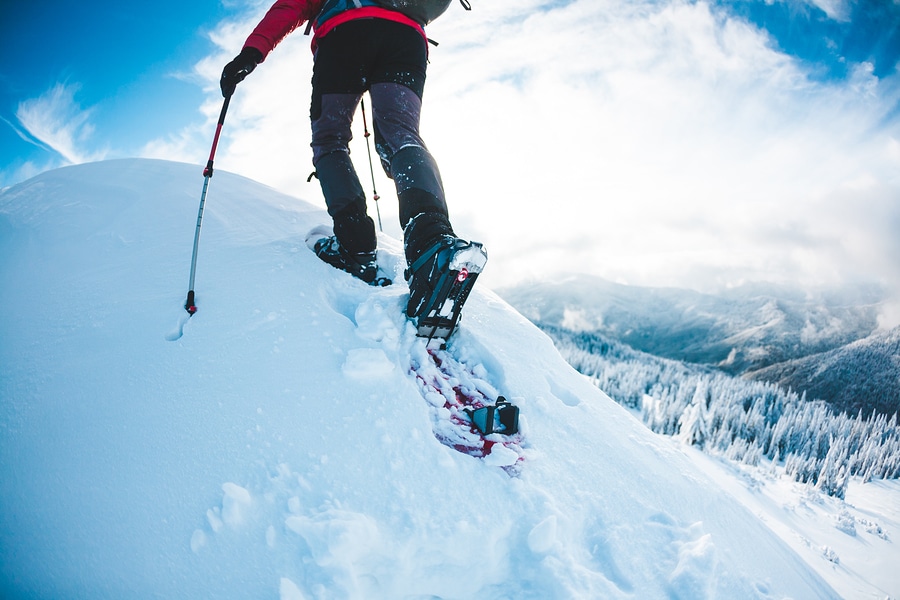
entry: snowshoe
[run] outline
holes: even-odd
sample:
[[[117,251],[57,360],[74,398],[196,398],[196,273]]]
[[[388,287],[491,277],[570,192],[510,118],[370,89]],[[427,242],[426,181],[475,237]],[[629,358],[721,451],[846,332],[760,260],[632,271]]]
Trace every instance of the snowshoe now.
[[[407,308],[407,317],[417,319],[417,336],[431,339],[436,338],[447,340],[452,334],[459,320],[463,306],[475,281],[487,262],[487,254],[482,244],[463,240],[449,235],[444,235],[413,262],[405,272],[405,277],[409,284],[410,296]]]
[[[481,363],[474,367],[459,359],[450,351],[430,348],[431,342],[415,346],[411,356],[410,372],[415,379],[423,397],[431,408],[433,434],[441,443],[462,453],[482,460],[488,465],[501,468],[511,477],[519,476],[525,463],[525,450],[529,445],[519,419],[519,408],[498,393]]]
[[[344,250],[334,235],[318,239],[314,244],[313,250],[320,259],[334,267],[344,271],[373,286],[386,286],[393,283],[388,277],[378,276],[378,268],[375,251],[352,254]]]

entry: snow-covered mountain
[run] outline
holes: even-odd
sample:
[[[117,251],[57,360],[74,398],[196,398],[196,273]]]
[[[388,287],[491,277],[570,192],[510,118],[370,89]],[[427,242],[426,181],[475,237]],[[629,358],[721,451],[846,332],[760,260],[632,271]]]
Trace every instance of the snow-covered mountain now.
[[[304,246],[306,232],[328,220],[325,211],[228,172],[215,173],[204,214],[196,287],[199,312],[188,320],[183,308],[202,177],[200,167],[160,161],[120,160],[59,169],[0,192],[0,597],[13,598],[608,598],[826,598],[900,594],[887,566],[897,557],[889,537],[850,527],[836,533],[830,510],[816,508],[824,524],[810,526],[809,499],[781,509],[766,497],[730,478],[648,429],[564,363],[546,336],[489,290],[476,287],[449,353],[521,407],[526,456],[517,475],[443,445],[436,437],[448,418],[422,390],[414,371],[424,346],[402,314],[406,287],[372,288],[322,263]],[[834,541],[798,545],[792,517],[760,518],[760,510],[789,511],[808,525],[803,539],[844,539],[843,563],[833,560]],[[865,511],[868,519],[894,524],[896,490],[878,487],[880,506]],[[402,283],[400,242],[382,237],[379,262]]]
[[[679,288],[651,288],[618,284],[584,274],[557,281],[525,285],[500,291],[505,299],[532,320],[576,330],[595,331],[623,342],[636,349],[662,357],[719,367],[733,374],[832,349],[865,337],[878,327],[878,303],[884,299],[882,291],[873,286],[814,293],[768,284],[749,284],[717,294],[707,294]]]
[[[577,331],[596,332],[653,355],[714,367],[732,375],[756,372],[761,380],[776,382],[783,379],[781,364],[796,373],[791,382],[795,389],[827,393],[835,390],[806,379],[789,362],[837,349],[872,335],[878,327],[878,316],[886,292],[874,286],[811,292],[767,284],[750,284],[718,294],[705,294],[685,289],[626,286],[587,276],[579,276],[559,281],[499,290],[502,296],[532,321]],[[866,407],[867,411],[882,404],[880,398],[896,393],[896,388],[880,387],[876,395],[851,393],[816,397],[843,407]],[[896,369],[877,374],[872,380],[888,381],[897,374]],[[845,372],[865,369],[862,364],[845,364],[840,368]],[[843,353],[838,360],[846,360],[858,355]],[[806,364],[815,364],[818,359],[811,358]],[[880,345],[874,338],[870,347]]]
[[[809,397],[825,399],[836,408],[855,414],[861,410],[866,414],[873,410],[889,415],[900,411],[900,326],[891,330],[876,332],[865,338],[830,351],[773,365],[747,374],[752,379],[774,382],[786,388],[805,390]]]

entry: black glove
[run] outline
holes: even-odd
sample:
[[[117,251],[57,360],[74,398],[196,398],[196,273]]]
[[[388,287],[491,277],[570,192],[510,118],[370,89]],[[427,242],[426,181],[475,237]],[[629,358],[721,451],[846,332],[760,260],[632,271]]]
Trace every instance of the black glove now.
[[[234,92],[238,83],[244,80],[245,77],[250,74],[263,59],[263,55],[258,49],[251,47],[244,47],[239,55],[224,67],[220,81],[220,87],[224,98],[231,96]]]

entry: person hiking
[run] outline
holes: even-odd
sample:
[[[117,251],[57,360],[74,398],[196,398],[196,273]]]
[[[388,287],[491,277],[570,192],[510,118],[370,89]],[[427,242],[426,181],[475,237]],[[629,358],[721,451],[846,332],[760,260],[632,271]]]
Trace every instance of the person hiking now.
[[[406,315],[419,318],[419,334],[428,337],[449,337],[459,317],[459,310],[488,256],[480,243],[457,239],[450,221],[438,165],[418,133],[428,57],[428,41],[423,27],[434,15],[421,13],[412,15],[383,6],[385,0],[277,0],[249,36],[239,54],[224,67],[219,86],[226,98],[286,36],[308,21],[314,33],[311,44],[314,56],[310,115],[313,163],[333,225],[333,235],[316,241],[314,251],[323,260],[373,285],[391,283],[377,276],[375,224],[367,212],[365,195],[349,156],[352,118],[364,93],[369,92],[373,110],[375,145],[385,172],[395,183],[408,270],[404,273],[411,289]],[[430,315],[436,318],[447,301],[453,301],[450,317],[444,309],[442,325],[433,331],[422,323]],[[423,5],[436,0],[398,0],[399,7]],[[439,15],[451,0],[437,0]],[[458,282],[446,281],[449,270]]]

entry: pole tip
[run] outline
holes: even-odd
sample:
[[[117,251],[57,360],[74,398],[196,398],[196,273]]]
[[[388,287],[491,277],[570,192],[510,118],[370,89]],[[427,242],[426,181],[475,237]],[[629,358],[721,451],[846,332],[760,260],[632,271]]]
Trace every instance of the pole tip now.
[[[195,295],[193,290],[190,290],[188,293],[185,305],[185,309],[191,316],[197,312],[197,307],[195,303]]]

